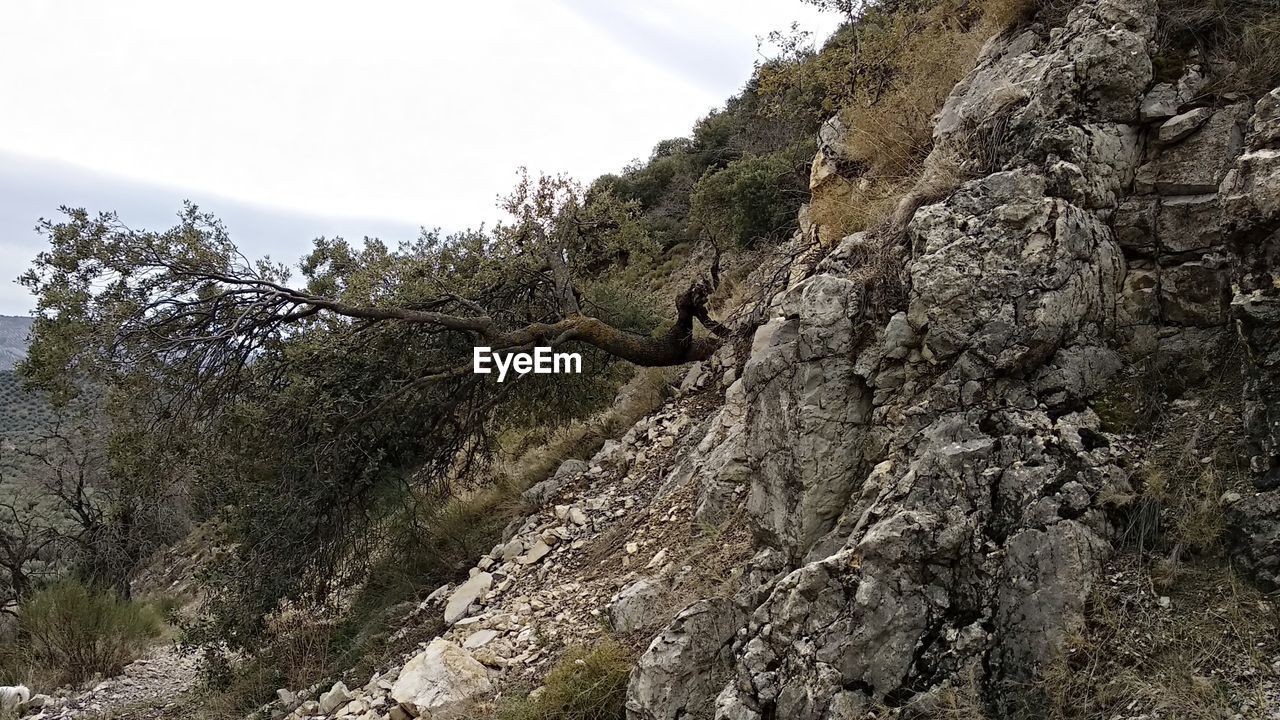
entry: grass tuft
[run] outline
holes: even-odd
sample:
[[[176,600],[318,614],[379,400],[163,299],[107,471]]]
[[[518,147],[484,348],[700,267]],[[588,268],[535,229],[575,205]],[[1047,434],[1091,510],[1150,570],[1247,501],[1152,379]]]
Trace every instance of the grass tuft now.
[[[497,708],[496,717],[500,720],[623,720],[626,716],[624,702],[633,660],[617,643],[607,642],[594,648],[580,648],[569,650],[545,678],[544,686],[536,696],[509,700]]]

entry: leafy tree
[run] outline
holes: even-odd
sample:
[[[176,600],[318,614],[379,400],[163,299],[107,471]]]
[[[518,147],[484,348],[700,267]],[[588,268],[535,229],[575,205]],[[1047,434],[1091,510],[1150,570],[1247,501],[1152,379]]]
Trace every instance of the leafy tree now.
[[[370,556],[370,531],[411,482],[447,483],[482,467],[493,430],[517,419],[550,421],[606,400],[612,358],[655,367],[706,359],[719,345],[718,338],[694,335],[695,322],[723,334],[705,306],[715,280],[703,279],[679,295],[672,321],[659,333],[642,297],[616,292],[611,282],[646,263],[654,250],[631,205],[603,189],[589,194],[567,179],[523,176],[504,206],[513,220],[496,228],[444,237],[433,231],[394,249],[369,238],[361,246],[322,237],[300,265],[301,284],[283,264],[245,258],[215,219],[188,206],[175,227],[159,233],[129,229],[114,216],[67,209],[63,220],[41,225],[51,244],[22,280],[40,299],[25,377],[63,404],[92,387],[102,389],[110,436],[107,446],[130,474],[163,468],[177,449],[197,507],[223,516],[234,553],[211,569],[210,624],[200,630],[238,645],[252,645],[263,617],[286,600],[324,601],[333,589],[359,579]],[[585,373],[553,379],[532,374],[503,383],[471,372],[472,348],[479,345],[512,352],[541,347],[581,349]]]

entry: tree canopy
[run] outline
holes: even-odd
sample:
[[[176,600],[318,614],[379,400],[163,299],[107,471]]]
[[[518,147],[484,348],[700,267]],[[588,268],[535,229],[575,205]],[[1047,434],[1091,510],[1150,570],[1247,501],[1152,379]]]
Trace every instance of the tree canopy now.
[[[587,193],[566,178],[524,176],[503,205],[512,220],[497,227],[444,236],[433,230],[395,248],[368,237],[361,245],[321,237],[297,268],[242,254],[218,220],[188,205],[173,228],[162,231],[131,230],[114,215],[64,209],[64,217],[41,225],[51,244],[21,280],[40,299],[25,377],[64,406],[91,389],[106,412],[117,477],[181,466],[192,474],[193,500],[208,514],[224,513],[237,547],[235,561],[220,565],[213,617],[230,622],[213,631],[233,641],[250,637],[254,621],[283,599],[320,596],[359,573],[362,530],[376,523],[378,505],[409,478],[441,484],[466,475],[486,457],[492,433],[506,423],[552,421],[601,404],[611,389],[609,369],[617,359],[644,366],[670,366],[707,358],[725,331],[708,313],[707,300],[716,282],[716,268],[680,293],[664,329],[651,292],[620,278],[653,261],[653,242],[635,222],[636,208],[605,191]],[[472,348],[479,345],[510,351],[573,346],[582,350],[585,368],[581,376],[526,376],[500,385],[489,376],[472,374]],[[712,332],[696,335],[695,320]]]

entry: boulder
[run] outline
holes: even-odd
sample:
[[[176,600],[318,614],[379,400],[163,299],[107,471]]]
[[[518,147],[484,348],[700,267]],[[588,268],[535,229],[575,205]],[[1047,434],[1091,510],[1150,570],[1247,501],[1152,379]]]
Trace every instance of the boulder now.
[[[435,638],[426,649],[406,663],[391,690],[391,696],[397,703],[414,705],[421,715],[436,720],[451,720],[464,717],[474,703],[490,694],[494,690],[485,667],[462,648],[441,638]]]
[[[18,707],[28,702],[31,698],[30,690],[24,685],[16,685],[14,686],[0,686],[0,713],[16,713]]]
[[[338,681],[332,686],[330,690],[320,695],[318,708],[321,713],[325,715],[332,714],[352,701],[354,697],[342,681]]]
[[[451,625],[466,616],[469,607],[486,593],[492,587],[493,577],[489,572],[478,572],[461,585],[451,594],[444,611],[444,619],[447,624]]]
[[[291,691],[286,688],[281,688],[276,691],[278,702],[288,711],[294,710],[300,704],[297,696]]]
[[[650,578],[640,578],[619,592],[609,606],[607,612],[611,626],[615,632],[626,634],[645,628],[656,620],[657,602],[664,590],[661,583]]]
[[[713,702],[729,671],[730,644],[746,616],[730,599],[712,599],[700,601],[682,611],[665,631],[653,640],[633,671],[628,686],[626,708],[628,720],[677,720],[681,718],[709,717]]]
[[[551,550],[550,545],[540,538],[534,541],[527,549],[525,553],[517,558],[518,563],[524,565],[529,565],[534,564],[542,560]]]

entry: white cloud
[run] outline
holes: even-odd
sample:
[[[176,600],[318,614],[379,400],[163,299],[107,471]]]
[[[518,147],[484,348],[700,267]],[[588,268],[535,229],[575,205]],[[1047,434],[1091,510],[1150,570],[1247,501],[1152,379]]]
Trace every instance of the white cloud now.
[[[494,199],[512,185],[518,165],[590,179],[646,154],[657,140],[687,133],[693,122],[738,89],[752,71],[756,37],[798,18],[830,30],[834,19],[819,20],[808,6],[790,0],[493,0],[482,2],[239,0],[176,3],[171,0],[0,0],[0,150],[64,162],[148,183],[313,214],[370,217],[457,229],[495,217]],[[52,209],[32,208],[32,219]]]

